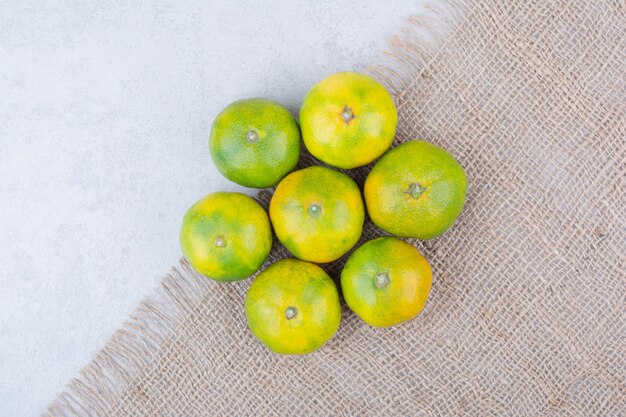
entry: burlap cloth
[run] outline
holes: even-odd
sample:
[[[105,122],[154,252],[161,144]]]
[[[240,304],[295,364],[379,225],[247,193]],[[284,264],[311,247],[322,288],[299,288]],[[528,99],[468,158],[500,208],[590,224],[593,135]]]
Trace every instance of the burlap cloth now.
[[[242,303],[250,281],[221,285],[193,273],[185,262],[166,277],[158,294],[145,302],[44,414],[50,416],[232,416],[291,415],[295,416],[476,415],[626,415],[625,231],[625,87],[626,15],[623,3],[591,1],[493,1],[453,6],[463,12],[450,36],[436,52],[417,42],[413,31],[429,28],[417,19],[395,42],[383,65],[368,69],[394,92],[399,111],[398,142],[421,138],[449,149],[466,169],[469,179],[469,199],[458,223],[445,236],[426,242],[414,242],[431,262],[435,279],[427,307],[417,319],[395,328],[376,329],[366,325],[345,308],[338,335],[317,353],[302,357],[278,356],[263,348],[248,331]],[[342,262],[327,265],[331,275],[337,278]],[[364,240],[380,233],[367,223]],[[271,254],[272,261],[286,255],[279,247]],[[351,172],[362,183],[366,170]]]

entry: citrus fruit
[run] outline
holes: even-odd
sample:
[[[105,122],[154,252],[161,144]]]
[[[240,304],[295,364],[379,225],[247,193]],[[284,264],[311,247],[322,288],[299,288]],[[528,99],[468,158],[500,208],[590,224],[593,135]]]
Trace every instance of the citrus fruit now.
[[[231,192],[217,192],[206,196],[192,206],[186,213],[183,219],[180,235],[180,243],[184,256],[196,271],[218,281],[231,281],[245,278],[256,272],[262,265],[269,254],[272,243],[272,235],[270,223],[266,212],[255,200],[243,194]]]
[[[300,151],[300,132],[296,120],[286,108],[275,102],[258,98],[235,101],[225,108],[214,120],[211,130],[209,143],[211,156],[220,173],[230,180],[247,187],[264,188],[275,185],[294,168],[299,159]]]
[[[371,77],[353,72],[339,72],[328,77],[313,86],[304,99],[299,115],[303,140],[310,153],[327,164],[344,169],[354,168],[368,164],[384,153],[393,142],[397,123],[397,114],[394,102],[387,90],[378,82]]]
[[[283,354],[305,354],[315,351],[333,337],[339,327],[341,316],[341,310],[338,292],[334,281],[317,265],[296,259],[285,259],[272,265],[260,273],[254,280],[245,299],[245,311],[249,328],[255,336],[272,351]]]
[[[356,244],[361,235],[364,218],[364,207],[360,191],[356,183],[347,175],[322,166],[312,166],[289,174],[278,185],[271,199],[269,213],[276,234],[281,243],[294,255],[301,259],[318,263],[325,263],[338,259]]]
[[[464,170],[454,158],[445,150],[425,141],[411,141],[402,144],[384,155],[376,164],[367,177],[364,188],[364,196],[369,216],[378,227],[397,236],[429,239],[440,235],[452,226],[463,208],[466,196],[467,182]]]
[[[383,237],[366,242],[351,254],[342,271],[341,278],[342,292],[347,304],[359,317],[372,326],[385,327],[396,325],[414,318],[424,307],[431,287],[432,273],[428,262],[415,247],[395,237]]]

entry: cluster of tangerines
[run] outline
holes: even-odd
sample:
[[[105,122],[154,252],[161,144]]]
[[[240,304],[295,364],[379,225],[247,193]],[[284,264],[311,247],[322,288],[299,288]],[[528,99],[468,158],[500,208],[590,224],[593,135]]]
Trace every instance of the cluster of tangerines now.
[[[243,186],[255,188],[276,187],[269,205],[269,214],[253,199],[241,193],[219,192],[207,195],[188,210],[183,220],[180,241],[184,256],[196,271],[218,281],[233,281],[253,276],[267,260],[273,241],[272,228],[280,242],[295,258],[278,261],[260,272],[251,284],[245,299],[245,312],[251,332],[272,351],[284,354],[304,354],[312,352],[324,345],[338,330],[341,314],[339,293],[335,283],[319,265],[335,261],[350,251],[360,240],[366,213],[375,225],[392,235],[370,240],[352,252],[342,270],[340,280],[342,294],[349,308],[368,324],[377,327],[392,326],[414,318],[424,307],[431,287],[432,273],[428,262],[416,248],[398,237],[428,239],[439,236],[452,226],[464,206],[467,182],[463,169],[448,152],[430,143],[418,140],[406,142],[388,152],[396,133],[397,111],[390,93],[372,77],[352,72],[341,72],[329,76],[312,87],[305,97],[299,113],[299,124],[288,110],[277,103],[262,99],[239,100],[226,107],[213,121],[209,143],[211,156],[218,170],[227,178]],[[362,191],[349,175],[326,166],[347,170],[370,164],[380,157],[366,178]],[[301,140],[310,153],[325,164],[293,171],[300,158]]]

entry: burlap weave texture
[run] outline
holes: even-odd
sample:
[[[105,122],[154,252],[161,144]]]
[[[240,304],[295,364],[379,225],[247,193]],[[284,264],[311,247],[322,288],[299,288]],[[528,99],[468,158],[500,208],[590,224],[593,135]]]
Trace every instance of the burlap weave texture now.
[[[468,202],[457,224],[445,236],[426,242],[413,242],[430,261],[434,272],[433,288],[426,309],[417,319],[395,328],[374,330],[345,308],[338,334],[320,351],[304,357],[277,356],[262,347],[248,331],[242,305],[250,280],[222,286],[193,273],[185,262],[165,278],[160,295],[141,304],[134,315],[46,412],[50,416],[128,416],[291,415],[296,416],[495,415],[626,415],[626,279],[626,117],[626,14],[623,2],[575,1],[485,1],[463,5],[463,16],[443,45],[435,51],[414,43],[410,31],[395,41],[388,60],[368,70],[394,92],[399,111],[397,142],[422,138],[448,149],[466,169],[469,181]],[[381,234],[368,222],[362,241]],[[326,266],[331,275],[338,278],[341,261]],[[286,257],[285,250],[277,246],[270,260]],[[362,184],[367,168],[350,172]]]

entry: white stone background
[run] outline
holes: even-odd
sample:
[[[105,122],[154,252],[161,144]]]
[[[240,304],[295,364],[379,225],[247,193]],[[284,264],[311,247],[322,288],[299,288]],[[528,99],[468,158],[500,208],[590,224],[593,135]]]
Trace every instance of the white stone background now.
[[[37,416],[91,358],[139,302],[157,286],[161,276],[179,260],[178,232],[181,219],[188,206],[204,195],[220,189],[242,190],[221,177],[210,160],[207,143],[212,118],[226,105],[236,99],[255,96],[278,100],[296,113],[303,95],[316,81],[338,70],[360,70],[380,57],[407,17],[423,9],[423,2],[405,0],[329,1],[261,1],[257,0],[167,1],[62,1],[0,0],[0,417]]]

